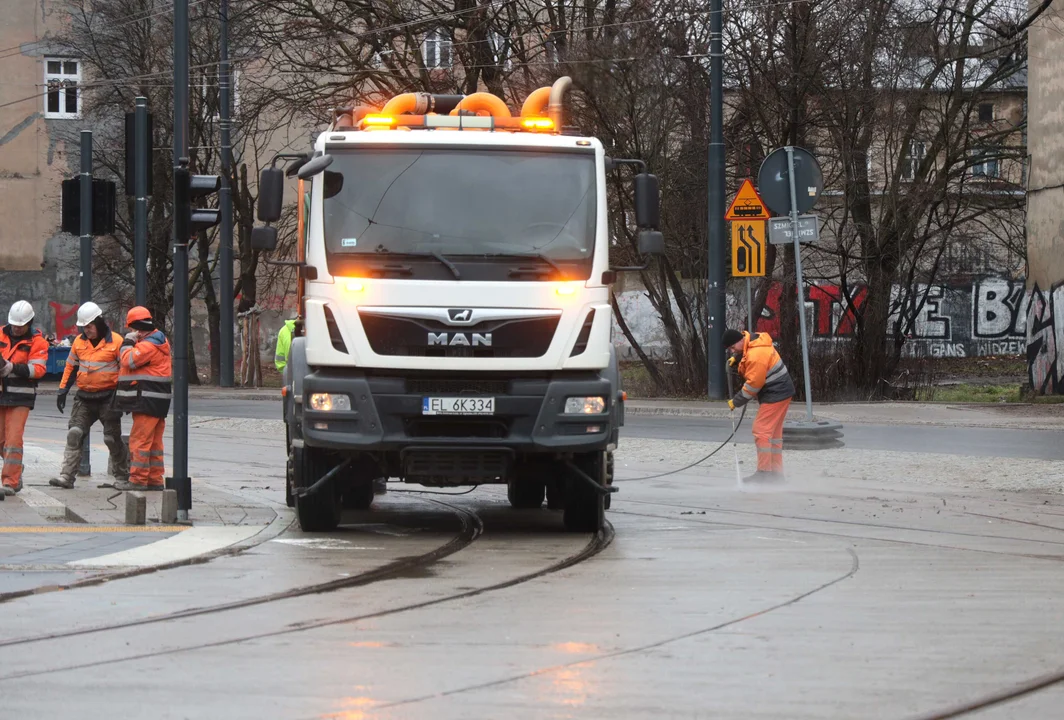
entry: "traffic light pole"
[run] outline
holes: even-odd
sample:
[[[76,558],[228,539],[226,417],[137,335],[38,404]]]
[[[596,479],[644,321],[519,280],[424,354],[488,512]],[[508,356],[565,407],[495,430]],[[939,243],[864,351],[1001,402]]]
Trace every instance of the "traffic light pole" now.
[[[710,131],[708,179],[707,338],[708,368],[708,395],[711,400],[721,400],[726,397],[723,334],[726,322],[726,285],[725,280],[726,254],[725,231],[725,166],[723,129],[722,0],[710,0],[710,48],[711,64]]]
[[[80,197],[80,286],[79,303],[83,304],[92,300],[92,218],[93,214],[92,173],[92,131],[83,130],[80,136],[80,179],[79,183]],[[77,474],[82,477],[91,476],[89,432],[86,432],[82,438],[80,467]]]
[[[174,0],[174,141],[173,146],[174,168],[174,245],[173,252],[174,298],[173,411],[174,417],[173,476],[167,479],[167,488],[176,490],[178,497],[178,520],[187,521],[191,503],[191,480],[188,476],[188,360],[189,330],[188,246],[189,236],[187,221],[183,221],[179,209],[188,204],[187,190],[189,71],[189,0]]]
[[[230,97],[231,70],[229,61],[228,26],[229,0],[220,0],[220,34],[221,38],[219,76],[221,155],[222,180],[219,195],[219,204],[221,215],[219,264],[220,296],[219,342],[220,382],[221,387],[234,387],[234,323],[233,228],[232,207],[230,191],[231,158]]]
[[[135,207],[134,216],[135,303],[142,307],[147,305],[146,271],[147,267],[147,230],[148,152],[148,125],[147,98],[138,96],[135,100],[134,181]]]

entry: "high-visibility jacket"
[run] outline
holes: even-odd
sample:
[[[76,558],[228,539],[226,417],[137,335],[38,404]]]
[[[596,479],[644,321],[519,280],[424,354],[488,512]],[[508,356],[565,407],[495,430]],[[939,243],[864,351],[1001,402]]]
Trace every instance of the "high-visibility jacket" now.
[[[14,364],[12,373],[5,378],[0,379],[0,406],[33,408],[35,404],[37,381],[45,375],[46,371],[49,346],[41,332],[31,327],[29,332],[21,337],[13,337],[10,326],[5,326],[0,329],[0,358]]]
[[[290,351],[292,338],[295,330],[295,320],[287,320],[279,333],[275,353],[275,366],[278,371],[283,371],[287,364],[288,356]]]
[[[161,331],[155,330],[138,343],[126,339],[122,345],[119,366],[119,373],[115,408],[121,411],[139,413],[164,419],[168,414],[172,395],[171,380],[172,373],[170,345]]]
[[[758,333],[751,336],[749,332],[744,331],[742,358],[738,365],[738,372],[745,383],[732,399],[735,406],[742,406],[756,397],[761,404],[779,402],[792,398],[796,392],[786,366],[773,345],[771,337],[766,333]]]
[[[106,335],[100,338],[95,345],[83,334],[79,335],[72,344],[60,385],[61,390],[69,389],[70,377],[76,373],[76,384],[79,396],[83,399],[99,399],[107,396],[116,389],[118,382],[120,354],[123,338],[116,333],[108,331]]]

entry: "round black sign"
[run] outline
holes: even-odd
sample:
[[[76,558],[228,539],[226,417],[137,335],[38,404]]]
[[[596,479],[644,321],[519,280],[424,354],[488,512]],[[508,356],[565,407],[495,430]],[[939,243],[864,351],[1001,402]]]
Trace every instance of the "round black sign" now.
[[[788,156],[786,148],[778,148],[768,155],[763,162],[758,173],[758,190],[764,203],[776,214],[785,215],[791,212]],[[802,148],[793,147],[795,175],[797,212],[804,213],[812,209],[823,189],[823,175],[820,165],[810,152]]]

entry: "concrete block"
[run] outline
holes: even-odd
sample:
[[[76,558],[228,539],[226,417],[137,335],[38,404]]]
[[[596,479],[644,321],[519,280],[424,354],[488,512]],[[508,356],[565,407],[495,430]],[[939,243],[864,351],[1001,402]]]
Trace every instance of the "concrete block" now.
[[[146,522],[146,498],[143,493],[137,492],[126,492],[125,497],[126,504],[125,511],[125,518],[126,524],[135,525],[144,525]]]
[[[171,524],[177,521],[178,504],[177,491],[172,489],[166,489],[162,491],[162,496],[160,510],[160,522],[164,524]]]

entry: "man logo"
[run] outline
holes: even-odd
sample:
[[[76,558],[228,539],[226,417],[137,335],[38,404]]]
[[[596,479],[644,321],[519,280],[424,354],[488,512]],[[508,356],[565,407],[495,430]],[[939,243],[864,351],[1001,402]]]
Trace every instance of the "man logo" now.
[[[472,317],[472,309],[449,309],[448,312],[449,319],[453,322],[469,322]]]
[[[428,346],[446,346],[455,347],[459,346],[468,347],[492,347],[492,333],[437,333],[429,332],[427,342]]]

